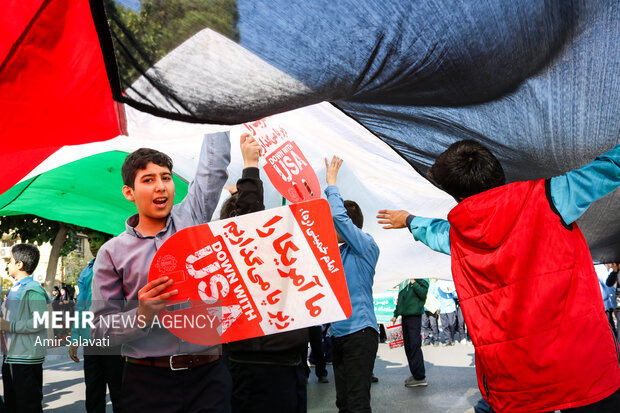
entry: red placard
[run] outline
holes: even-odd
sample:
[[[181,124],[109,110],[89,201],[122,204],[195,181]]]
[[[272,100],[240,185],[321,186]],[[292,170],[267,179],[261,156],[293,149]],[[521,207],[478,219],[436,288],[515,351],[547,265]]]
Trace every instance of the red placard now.
[[[264,118],[257,121],[243,124],[246,128],[259,142],[263,150],[260,163],[269,179],[279,193],[292,203],[320,198],[320,184],[315,172],[296,143],[291,140],[286,130],[281,126],[272,124],[273,121],[268,118]]]
[[[163,313],[187,316],[190,321],[208,314],[221,338],[208,329],[197,329],[195,323],[167,326],[172,333],[187,341],[198,344],[213,344],[217,341],[228,342],[311,326],[344,319],[350,316],[352,310],[329,205],[326,200],[318,199],[183,229],[172,236],[160,247],[153,260],[149,274],[149,282],[165,275],[175,280],[171,288],[180,290]]]
[[[404,346],[404,342],[402,328],[402,324],[395,324],[386,327],[387,342],[390,348],[391,349],[400,347]]]

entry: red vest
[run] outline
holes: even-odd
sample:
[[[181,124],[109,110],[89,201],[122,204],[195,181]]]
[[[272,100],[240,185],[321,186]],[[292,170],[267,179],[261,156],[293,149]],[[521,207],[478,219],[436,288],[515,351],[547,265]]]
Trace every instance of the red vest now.
[[[586,241],[576,224],[565,226],[552,203],[545,180],[512,183],[466,198],[449,213],[452,271],[459,299],[475,347],[477,377],[480,390],[484,397],[497,412],[545,412],[588,405],[607,397],[620,387],[620,370],[618,352],[612,331],[606,317],[598,281]]]

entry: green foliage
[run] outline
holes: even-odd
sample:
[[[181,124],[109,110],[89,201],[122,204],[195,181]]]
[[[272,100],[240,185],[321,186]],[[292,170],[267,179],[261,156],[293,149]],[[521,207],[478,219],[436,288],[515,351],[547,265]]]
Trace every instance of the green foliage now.
[[[5,296],[10,289],[13,285],[14,284],[14,280],[12,278],[8,277],[3,277],[1,281],[1,284],[2,292]]]
[[[235,41],[239,41],[240,35],[237,27],[238,15],[236,0],[143,0],[139,14],[111,0],[105,0],[106,10],[113,39],[117,53],[116,57],[121,76],[122,86],[126,88],[164,56],[192,36],[205,28],[209,28]]]
[[[64,269],[64,277],[63,282],[65,284],[73,286],[77,285],[78,278],[81,272],[87,265],[89,261],[85,256],[74,251],[72,251],[64,257],[62,261]]]
[[[39,246],[48,242],[52,243],[58,231],[59,226],[59,222],[45,219],[34,215],[18,215],[12,216],[0,217],[0,234],[8,234],[14,239],[19,238],[22,242],[35,244]],[[78,246],[78,238],[77,233],[81,231],[85,231],[85,229],[71,224],[64,224],[67,228],[67,234],[66,239],[60,252],[60,256],[65,256],[72,251]]]

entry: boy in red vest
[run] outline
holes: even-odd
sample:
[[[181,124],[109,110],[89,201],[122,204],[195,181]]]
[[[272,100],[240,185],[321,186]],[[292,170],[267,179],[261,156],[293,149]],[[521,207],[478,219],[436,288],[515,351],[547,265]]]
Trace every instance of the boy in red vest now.
[[[461,305],[476,351],[476,368],[479,387],[485,400],[498,412],[545,412],[557,410],[575,412],[618,412],[620,408],[620,378],[619,351],[605,314],[592,261],[586,241],[575,222],[594,201],[614,191],[620,184],[620,145],[581,168],[553,178],[506,184],[502,166],[487,148],[474,141],[466,140],[454,143],[439,157],[429,171],[429,178],[458,201],[458,205],[449,212],[448,220],[416,217],[405,211],[380,210],[377,217],[384,228],[409,228],[415,238],[435,250],[452,255],[452,272]]]

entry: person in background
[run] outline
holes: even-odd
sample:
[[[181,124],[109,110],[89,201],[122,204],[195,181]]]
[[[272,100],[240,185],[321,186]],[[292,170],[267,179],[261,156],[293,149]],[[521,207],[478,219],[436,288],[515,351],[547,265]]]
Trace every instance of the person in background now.
[[[444,346],[450,346],[454,345],[456,325],[456,305],[454,299],[456,295],[454,283],[446,280],[440,280],[435,284],[434,289],[431,293],[437,298],[440,304],[439,310],[440,318],[444,340]]]
[[[456,331],[459,335],[459,340],[460,344],[466,344],[467,342],[466,327],[463,314],[458,297],[455,297],[454,299],[456,307]]]
[[[606,314],[611,327],[616,337],[618,334],[617,326],[614,319],[614,315],[616,308],[616,289],[613,282],[611,286],[606,285],[610,275],[613,271],[611,263],[605,264],[595,265],[595,268],[599,282],[600,287]]]
[[[0,327],[6,339],[6,353],[2,369],[2,377],[6,407],[9,413],[25,413],[42,412],[42,397],[43,371],[42,366],[45,359],[46,349],[45,341],[47,337],[45,324],[35,325],[35,313],[41,316],[47,312],[47,305],[50,300],[45,290],[33,279],[32,275],[38,264],[40,255],[37,247],[32,244],[18,244],[12,247],[10,261],[8,267],[8,274],[16,281],[9,292],[6,304],[6,316],[0,320]]]
[[[232,413],[261,413],[267,411],[275,413],[305,413],[307,409],[307,399],[306,354],[308,342],[308,329],[300,329],[264,336],[228,343],[229,356],[229,368],[233,379],[232,402]],[[258,166],[261,148],[257,140],[247,134],[242,134],[240,144],[244,165],[241,178],[236,183],[235,194],[224,202],[219,217],[223,219],[264,210],[263,187]]]
[[[59,338],[64,341],[70,333],[70,328],[68,328],[69,323],[67,321],[67,317],[72,315],[74,311],[75,305],[70,295],[67,287],[64,285],[60,287],[57,305],[57,311],[63,311],[63,321],[62,323],[64,327],[60,329],[54,334],[58,334]]]
[[[114,413],[121,412],[120,400],[122,379],[124,366],[124,358],[120,355],[121,347],[107,348],[84,346],[84,355],[85,405],[87,413],[104,413],[106,409],[106,386],[109,391]],[[68,349],[70,357],[76,363],[80,361],[77,355],[78,346],[73,341],[79,339],[90,340],[90,328],[86,326],[82,327],[82,317],[84,311],[89,311],[91,305],[92,291],[93,266],[99,249],[112,236],[96,231],[89,231],[88,236],[89,245],[93,258],[79,275],[78,282],[79,292],[75,306],[78,319],[77,325],[74,324],[71,330],[71,344]]]
[[[336,389],[336,406],[340,412],[371,412],[370,399],[370,390],[374,364],[378,346],[378,338],[377,322],[374,310],[372,291],[376,267],[379,255],[379,248],[371,235],[362,231],[363,215],[359,205],[353,201],[344,201],[337,186],[337,175],[343,161],[335,155],[330,162],[325,158],[327,187],[325,193],[330,207],[338,241],[341,245],[340,251],[352,307],[352,314],[348,319],[331,323],[333,364]]]
[[[308,361],[315,365],[315,374],[319,383],[329,383],[325,357],[323,349],[323,329],[321,325],[308,327],[309,341],[311,352]]]
[[[405,350],[411,375],[405,381],[405,387],[427,386],[423,355],[421,347],[422,342],[421,337],[421,319],[424,312],[424,304],[428,295],[429,281],[426,279],[414,279],[412,278],[403,289],[400,290],[394,314],[391,320],[393,324],[399,316],[402,316],[402,330]]]
[[[617,323],[617,338],[620,343],[620,283],[618,283],[618,277],[619,263],[611,263],[610,266],[611,270],[606,281],[606,285],[609,287],[615,287],[616,293],[616,312],[615,312]]]
[[[424,339],[422,345],[424,346],[433,344],[432,345],[436,347],[440,345],[440,336],[438,327],[439,311],[440,303],[435,296],[433,292],[437,287],[436,286],[437,280],[431,279],[429,285],[429,291],[424,307],[424,313],[422,316],[422,330]]]

